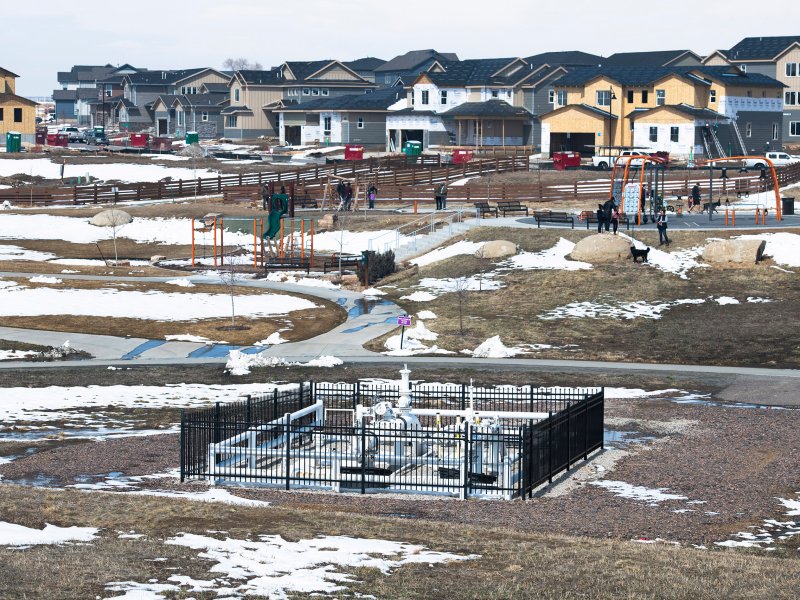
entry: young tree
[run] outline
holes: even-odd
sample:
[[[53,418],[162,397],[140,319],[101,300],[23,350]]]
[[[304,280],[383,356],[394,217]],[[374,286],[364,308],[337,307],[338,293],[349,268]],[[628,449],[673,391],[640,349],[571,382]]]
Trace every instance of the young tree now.
[[[247,59],[243,57],[237,58],[228,58],[223,61],[223,69],[235,71],[238,70],[263,70],[263,66],[258,61],[251,62]]]
[[[455,292],[457,297],[459,316],[459,332],[462,337],[465,333],[463,325],[463,309],[466,301],[469,284],[469,280],[465,277],[461,277],[455,280]]]
[[[195,196],[195,202],[197,195],[197,188],[196,163],[198,158],[204,158],[205,154],[203,149],[198,144],[194,143],[186,146],[177,153],[180,156],[192,158],[194,184]]]

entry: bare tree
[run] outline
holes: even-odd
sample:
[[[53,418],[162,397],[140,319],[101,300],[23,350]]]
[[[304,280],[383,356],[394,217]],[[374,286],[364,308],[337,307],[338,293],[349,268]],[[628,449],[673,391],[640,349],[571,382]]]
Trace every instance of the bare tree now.
[[[457,296],[459,317],[459,332],[462,337],[465,333],[463,325],[463,308],[466,301],[469,284],[469,280],[465,277],[461,277],[455,280],[455,292]]]
[[[193,182],[195,194],[195,203],[197,196],[197,186],[196,163],[198,158],[204,158],[205,154],[204,150],[196,142],[186,146],[177,153],[180,156],[192,158],[194,184]]]
[[[251,62],[247,59],[243,57],[237,58],[228,58],[223,61],[223,69],[236,71],[237,70],[263,70],[263,66],[258,61]]]

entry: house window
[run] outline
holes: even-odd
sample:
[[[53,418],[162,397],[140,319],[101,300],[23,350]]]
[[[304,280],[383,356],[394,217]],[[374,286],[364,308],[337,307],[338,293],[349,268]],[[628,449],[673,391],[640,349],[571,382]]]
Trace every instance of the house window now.
[[[744,73],[748,72],[747,71],[747,65],[745,64],[740,64],[739,66],[741,71]]]
[[[14,108],[14,122],[17,123],[21,123],[23,119],[22,116],[22,108]]]
[[[105,87],[105,96],[107,97],[111,97],[113,93],[113,86],[110,84],[106,84]]]
[[[239,102],[240,100],[240,89],[238,88],[234,88],[234,100],[235,102]]]
[[[785,105],[789,105],[792,106],[797,104],[797,96],[798,96],[797,92],[785,92]]]
[[[182,125],[184,124],[184,114],[182,111],[177,114],[178,125]]]
[[[752,124],[751,122],[747,122],[745,126],[746,134],[745,134],[747,138],[751,138],[752,136]]]
[[[320,90],[322,96],[329,96],[329,89],[327,88],[323,88]]]
[[[303,88],[302,91],[302,95],[307,96],[311,94],[311,92],[310,88]]]
[[[796,77],[798,72],[797,67],[797,63],[786,63],[785,68],[785,73],[787,77]]]
[[[411,105],[414,106],[415,104],[415,91],[413,90],[411,90]]]
[[[429,103],[429,91],[424,89],[421,93],[421,104],[424,105],[428,105]]]
[[[611,90],[597,90],[596,93],[596,105],[601,106],[610,107],[611,101]]]
[[[201,111],[201,121],[206,122],[209,120],[209,114],[207,111],[203,111],[202,113]]]
[[[658,129],[656,126],[653,126],[649,127],[649,141],[652,142],[657,142],[658,140]]]
[[[557,93],[556,97],[557,103],[559,106],[566,106],[568,103],[567,97],[568,99],[567,91],[565,90],[559,90]]]
[[[632,104],[633,102],[634,104],[634,91],[630,90],[627,93],[627,102]]]
[[[447,91],[445,90],[441,90],[440,93],[440,104],[445,105],[447,104]]]
[[[323,135],[326,136],[330,136],[331,134],[331,126],[332,118],[328,116],[327,117],[323,117]]]
[[[363,129],[364,127],[364,118],[362,117],[358,117],[357,120],[357,128],[359,129]]]
[[[674,126],[670,128],[670,138],[671,142],[675,143],[679,142],[679,127]]]
[[[492,90],[491,93],[491,97],[494,98],[498,98],[499,94],[499,91],[497,90]]]
[[[656,103],[659,107],[665,104],[665,90],[661,89],[657,90],[656,91]]]
[[[790,135],[793,136],[800,136],[800,121],[793,121],[795,122],[790,122]]]
[[[364,93],[367,94],[373,93],[374,90],[372,89],[366,89],[365,88]]]
[[[642,90],[641,93],[641,102],[644,104],[648,103],[648,91],[646,90]]]
[[[227,127],[234,128],[238,127],[237,126],[237,116],[235,115],[229,115],[227,118]]]
[[[778,140],[778,136],[779,132],[778,125],[777,123],[773,123],[772,126],[772,140],[774,141]]]
[[[752,90],[747,90],[746,95],[749,98],[753,97],[752,96]]]
[[[555,100],[555,91],[554,89],[550,89],[549,91],[548,89],[548,103],[550,104],[554,104]]]
[[[711,103],[715,103],[717,94],[716,90],[710,90],[710,95],[709,102]]]
[[[313,88],[312,91],[312,96],[319,96],[320,93],[319,88]]]
[[[4,119],[4,110],[1,106],[0,108],[0,121],[1,123]]]

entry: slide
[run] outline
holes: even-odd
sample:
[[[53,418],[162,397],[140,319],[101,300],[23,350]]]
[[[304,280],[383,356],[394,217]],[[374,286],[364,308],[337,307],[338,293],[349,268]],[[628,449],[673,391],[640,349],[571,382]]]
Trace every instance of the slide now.
[[[270,209],[268,217],[268,225],[266,230],[263,235],[263,238],[273,240],[280,230],[280,223],[283,216],[288,210],[288,194],[273,194],[270,204]]]

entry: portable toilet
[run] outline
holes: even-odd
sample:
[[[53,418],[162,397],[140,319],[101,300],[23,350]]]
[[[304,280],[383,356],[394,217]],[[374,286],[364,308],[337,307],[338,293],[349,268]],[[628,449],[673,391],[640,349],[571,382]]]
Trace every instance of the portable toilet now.
[[[187,131],[185,135],[185,143],[188,145],[195,144],[199,143],[199,137],[198,132],[191,131]]]
[[[8,131],[6,137],[6,153],[21,152],[21,133],[12,131]]]
[[[403,152],[408,156],[421,156],[422,152],[422,143],[418,141],[409,140],[404,144]]]
[[[363,160],[364,147],[360,145],[346,145],[344,155],[345,160]]]

